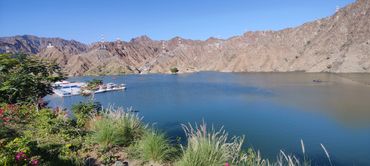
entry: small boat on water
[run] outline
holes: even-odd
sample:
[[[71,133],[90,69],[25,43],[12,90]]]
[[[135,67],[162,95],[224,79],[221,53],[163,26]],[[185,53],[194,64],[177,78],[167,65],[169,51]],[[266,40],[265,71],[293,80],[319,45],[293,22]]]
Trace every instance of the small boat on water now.
[[[122,84],[118,85],[113,83],[109,83],[105,85],[100,85],[98,90],[97,90],[93,93],[101,93],[111,91],[122,90],[126,89],[125,84]]]
[[[113,83],[109,83],[106,85],[106,89],[107,91],[118,90],[122,90],[126,89],[125,84],[122,84],[118,85]]]

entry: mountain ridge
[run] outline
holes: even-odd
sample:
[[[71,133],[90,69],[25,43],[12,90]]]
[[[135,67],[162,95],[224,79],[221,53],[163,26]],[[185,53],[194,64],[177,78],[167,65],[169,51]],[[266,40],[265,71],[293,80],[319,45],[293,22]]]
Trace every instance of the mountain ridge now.
[[[295,72],[293,71],[348,73],[358,72],[370,73],[370,2],[366,0],[357,0],[356,2],[341,9],[333,15],[325,18],[303,24],[297,27],[274,31],[261,31],[247,32],[241,35],[231,37],[227,39],[219,39],[212,37],[205,40],[194,40],[177,37],[167,40],[154,40],[145,35],[134,38],[129,41],[96,42],[88,45],[72,40],[66,40],[58,38],[43,38],[27,37],[24,41],[18,36],[5,40],[0,37],[0,52],[6,52],[5,46],[12,52],[22,52],[36,54],[41,57],[55,60],[63,67],[64,71],[70,75],[137,73],[168,73],[171,67],[176,67],[182,72],[211,71],[234,72]],[[47,47],[48,43],[52,43],[53,47]]]

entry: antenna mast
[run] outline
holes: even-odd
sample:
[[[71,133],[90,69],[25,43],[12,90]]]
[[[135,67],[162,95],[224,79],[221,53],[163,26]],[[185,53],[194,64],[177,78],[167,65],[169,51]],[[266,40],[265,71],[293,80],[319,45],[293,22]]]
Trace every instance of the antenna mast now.
[[[165,43],[166,42],[162,41],[162,53],[165,53],[166,52],[166,48]]]

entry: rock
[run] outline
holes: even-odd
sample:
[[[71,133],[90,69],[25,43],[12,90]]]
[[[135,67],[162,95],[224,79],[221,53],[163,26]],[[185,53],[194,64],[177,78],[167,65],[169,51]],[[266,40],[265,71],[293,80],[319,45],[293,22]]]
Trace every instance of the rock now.
[[[94,158],[90,157],[85,160],[85,164],[83,165],[87,166],[91,166],[95,165],[96,159]]]
[[[127,161],[123,162],[120,161],[116,161],[113,166],[129,166],[129,165]]]

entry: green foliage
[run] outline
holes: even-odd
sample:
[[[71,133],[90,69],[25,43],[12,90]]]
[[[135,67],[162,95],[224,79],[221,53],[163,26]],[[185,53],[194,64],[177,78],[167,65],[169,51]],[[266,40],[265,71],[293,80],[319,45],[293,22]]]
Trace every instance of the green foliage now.
[[[63,161],[67,161],[74,164],[75,165],[82,165],[83,161],[79,155],[78,154],[79,145],[77,145],[72,143],[68,143],[63,146],[61,146],[58,157],[60,159]]]
[[[215,166],[224,165],[228,162],[233,163],[237,163],[240,156],[241,147],[243,142],[243,137],[235,137],[229,141],[228,139],[228,135],[222,128],[218,131],[213,130],[207,130],[206,124],[203,123],[202,125],[193,127],[192,125],[187,126],[183,125],[183,128],[188,138],[188,143],[186,148],[183,148],[183,155],[177,165],[182,166],[190,166],[188,165],[197,166]]]
[[[38,162],[39,156],[35,156],[36,143],[25,137],[18,137],[7,143],[0,149],[0,165],[32,165],[34,161]]]
[[[270,165],[269,161],[265,159],[262,159],[259,152],[257,150],[257,152],[251,148],[250,147],[247,151],[247,152],[241,154],[241,159],[238,161],[238,165],[243,166],[266,166]]]
[[[34,118],[34,107],[30,105],[24,105],[4,104],[0,105],[0,139],[4,139],[9,140],[13,139],[21,135],[21,133],[25,130],[25,126],[30,120]]]
[[[113,155],[112,153],[108,152],[106,153],[104,153],[101,157],[102,163],[108,165],[115,162],[115,160],[116,162],[118,157]]]
[[[72,113],[73,111],[75,118],[76,116],[76,122],[78,127],[85,127],[86,123],[89,121],[92,116],[98,113],[101,109],[101,104],[97,102],[87,102],[85,103],[81,102],[78,104],[76,104],[72,106]]]
[[[10,152],[15,154],[17,152],[23,152],[27,154],[28,153],[30,153],[31,149],[29,146],[30,142],[30,140],[25,137],[17,137],[6,145],[5,148],[7,148],[8,152],[9,150]]]
[[[37,112],[35,118],[27,126],[28,130],[23,133],[30,138],[37,138],[39,145],[44,145],[42,144],[48,145],[49,143],[58,144],[66,144],[75,139],[79,139],[82,134],[84,134],[82,130],[75,126],[75,125],[71,119],[66,116],[68,115],[64,112],[55,113],[47,109],[43,109]]]
[[[99,79],[94,79],[92,80],[87,82],[87,89],[90,90],[94,90],[98,89],[98,86],[103,84],[103,81]]]
[[[26,125],[27,130],[23,131],[23,135],[28,138],[37,143],[37,147],[34,151],[42,157],[43,161],[52,165],[57,164],[67,165],[79,163],[80,161],[77,152],[81,147],[84,140],[84,136],[86,133],[75,125],[75,123],[69,118],[65,112],[53,112],[48,109],[43,109],[35,113],[35,118]]]
[[[154,131],[149,131],[136,143],[135,147],[136,151],[136,155],[142,160],[156,163],[162,163],[168,161],[174,160],[175,157],[176,159],[176,148],[172,146],[171,145],[166,137],[163,133],[161,133]]]
[[[117,135],[116,131],[117,124],[114,123],[110,120],[106,118],[102,118],[104,119],[97,120],[94,124],[94,132],[93,137],[94,141],[95,141],[104,148],[106,148],[111,145],[116,144],[119,142],[118,139],[121,139],[116,137]]]
[[[11,103],[25,103],[29,102],[32,103],[37,104],[39,99],[47,95],[52,93],[52,83],[63,79],[60,67],[54,63],[50,63],[46,61],[39,59],[35,57],[28,56],[21,54],[11,56],[7,54],[0,54],[0,102]]]
[[[170,72],[174,74],[178,73],[179,71],[177,67],[172,67],[171,69],[170,67]]]
[[[145,127],[142,123],[140,118],[136,114],[124,112],[119,110],[106,110],[101,116],[96,116],[93,120],[93,138],[98,144],[102,146],[102,148],[107,148],[118,145],[121,146],[128,146],[133,143],[133,141],[141,136],[145,128]]]

